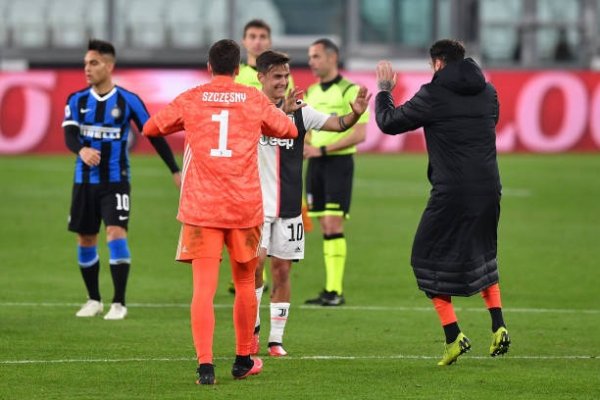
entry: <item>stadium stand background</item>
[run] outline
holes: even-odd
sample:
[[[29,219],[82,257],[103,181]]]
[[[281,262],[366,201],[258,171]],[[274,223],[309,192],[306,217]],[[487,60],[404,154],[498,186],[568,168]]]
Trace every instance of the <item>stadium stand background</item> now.
[[[346,69],[371,68],[375,59],[384,57],[394,59],[401,68],[416,69],[427,67],[422,61],[431,42],[440,37],[454,37],[462,39],[487,67],[551,67],[557,65],[584,69],[597,67],[600,0],[275,0],[0,0],[0,69],[73,66],[81,64],[81,53],[90,36],[113,41],[118,48],[120,66],[194,66],[206,61],[206,49],[213,41],[226,37],[240,39],[244,23],[253,18],[261,18],[272,24],[275,47],[291,54],[297,66],[305,63],[307,46],[317,37],[327,36],[341,43]],[[564,52],[557,58],[556,48],[561,39]]]

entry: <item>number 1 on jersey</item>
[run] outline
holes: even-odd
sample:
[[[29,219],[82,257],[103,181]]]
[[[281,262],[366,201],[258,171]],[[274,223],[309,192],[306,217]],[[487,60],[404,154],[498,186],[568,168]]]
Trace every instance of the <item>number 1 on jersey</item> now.
[[[227,149],[228,129],[228,123],[229,111],[224,109],[221,113],[212,115],[212,121],[219,122],[219,138],[218,149],[211,149],[210,155],[216,157],[232,157],[232,150]]]

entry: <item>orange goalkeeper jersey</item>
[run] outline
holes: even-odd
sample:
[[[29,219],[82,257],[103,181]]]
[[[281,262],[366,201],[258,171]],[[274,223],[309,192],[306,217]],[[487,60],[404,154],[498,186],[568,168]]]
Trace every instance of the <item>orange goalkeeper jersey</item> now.
[[[160,131],[159,135],[167,135],[181,130],[185,130],[185,148],[182,173],[182,182],[178,218],[181,222],[192,225],[219,228],[248,228],[263,224],[263,206],[257,160],[258,144],[261,134],[284,138],[296,138],[298,133],[294,123],[261,92],[255,88],[235,83],[232,77],[217,75],[209,83],[186,91],[151,118]]]

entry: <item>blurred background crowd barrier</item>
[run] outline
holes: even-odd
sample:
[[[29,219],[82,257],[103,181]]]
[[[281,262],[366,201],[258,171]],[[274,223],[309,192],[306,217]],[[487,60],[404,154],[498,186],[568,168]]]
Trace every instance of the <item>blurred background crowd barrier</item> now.
[[[65,151],[60,126],[67,94],[86,86],[82,71],[82,61],[88,39],[92,37],[112,41],[117,47],[118,64],[115,76],[117,83],[139,94],[153,112],[184,90],[207,80],[205,66],[209,45],[221,38],[241,39],[243,26],[249,19],[262,18],[273,27],[273,48],[292,55],[292,71],[298,87],[305,88],[315,81],[307,67],[307,48],[316,38],[329,37],[341,45],[343,74],[375,91],[374,67],[378,59],[390,59],[401,74],[395,95],[398,102],[405,100],[432,77],[428,65],[428,47],[438,38],[453,37],[465,42],[469,55],[482,64],[488,77],[499,89],[502,116],[498,127],[498,150],[504,152],[531,152],[600,151],[600,112],[599,67],[600,0],[192,0],[0,0],[0,154]],[[368,131],[367,141],[360,146],[362,152],[423,152],[424,142],[420,132],[398,137],[381,136],[372,118]],[[144,140],[135,149],[146,150]]]

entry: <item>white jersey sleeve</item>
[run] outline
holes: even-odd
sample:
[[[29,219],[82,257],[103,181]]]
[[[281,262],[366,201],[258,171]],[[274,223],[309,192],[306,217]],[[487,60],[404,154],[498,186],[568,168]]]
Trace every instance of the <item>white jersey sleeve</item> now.
[[[316,110],[309,105],[308,105],[304,107],[303,106],[302,111],[304,126],[307,131],[313,129],[320,130],[321,128],[330,117],[330,115],[321,112]]]

